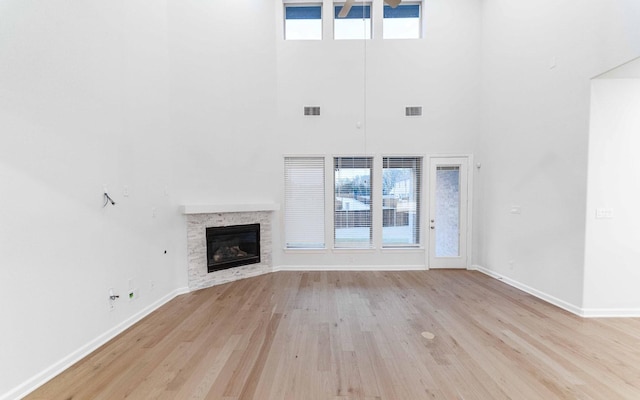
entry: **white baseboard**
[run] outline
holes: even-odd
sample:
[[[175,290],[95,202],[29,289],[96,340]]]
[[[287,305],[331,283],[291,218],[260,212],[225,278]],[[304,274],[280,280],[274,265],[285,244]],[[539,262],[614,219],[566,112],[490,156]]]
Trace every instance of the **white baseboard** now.
[[[6,400],[21,399],[47,382],[121,333],[163,305],[172,300],[177,296],[183,294],[188,293],[189,289],[185,287],[177,289],[151,304],[108,331],[100,335],[91,341],[17,387],[4,394],[0,395],[0,400]]]
[[[280,266],[274,267],[274,272],[281,271],[423,271],[428,269],[425,265],[282,265]]]
[[[481,266],[477,265],[473,265],[471,269],[477,270],[487,275],[504,282],[516,288],[581,317],[588,318],[636,318],[640,317],[640,309],[630,308],[582,308],[569,303],[550,295],[533,288]]]
[[[615,308],[607,309],[586,308],[582,310],[584,317],[589,318],[640,318],[640,309],[619,309]]]
[[[582,308],[579,307],[541,291],[491,270],[479,265],[473,265],[471,269],[476,270],[501,281],[509,285],[525,292],[565,310],[579,316],[585,316]]]

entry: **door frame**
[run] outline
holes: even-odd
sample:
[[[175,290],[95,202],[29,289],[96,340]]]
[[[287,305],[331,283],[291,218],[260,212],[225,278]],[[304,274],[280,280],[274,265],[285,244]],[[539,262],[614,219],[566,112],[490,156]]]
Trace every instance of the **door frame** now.
[[[431,191],[431,172],[432,162],[434,159],[461,158],[467,159],[467,195],[466,204],[467,208],[466,223],[465,242],[466,260],[463,268],[468,270],[473,269],[471,260],[473,245],[472,241],[473,223],[473,191],[474,185],[473,180],[475,168],[473,158],[473,154],[429,154],[427,157],[427,173],[424,174],[426,179],[425,190],[427,195],[425,196],[426,204],[425,210],[428,212],[426,216],[425,259],[427,269],[431,269],[431,243],[432,229],[430,229]]]

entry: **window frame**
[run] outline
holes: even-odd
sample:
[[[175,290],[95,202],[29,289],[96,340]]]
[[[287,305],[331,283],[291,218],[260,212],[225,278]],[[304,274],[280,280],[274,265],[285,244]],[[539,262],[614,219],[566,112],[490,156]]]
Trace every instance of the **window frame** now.
[[[373,37],[373,7],[373,2],[369,1],[364,2],[358,2],[352,6],[347,17],[339,18],[338,15],[345,2],[333,2],[332,16],[333,18],[333,41],[352,40],[371,40]],[[336,37],[336,22],[348,19],[368,19],[368,37]],[[358,15],[351,16],[352,11],[356,10],[359,8],[368,8],[368,18],[362,18]]]
[[[337,156],[333,158],[333,225],[333,249],[353,249],[358,250],[374,248],[373,220],[374,210],[373,198],[374,194],[373,192],[374,168],[374,158],[367,156]],[[368,191],[369,189],[368,229],[369,233],[368,242],[348,241],[343,241],[339,243],[337,236],[338,224],[342,224],[342,219],[338,218],[338,212],[344,212],[337,209],[338,201],[338,197],[337,182],[339,169],[369,169],[369,174]],[[346,210],[345,223],[349,224],[348,220],[349,210]],[[363,245],[358,245],[361,243],[366,243]],[[368,226],[360,226],[365,228]],[[353,200],[358,201],[358,199]]]
[[[381,176],[382,182],[378,194],[381,198],[382,209],[379,211],[382,218],[381,231],[381,247],[384,249],[403,249],[422,248],[424,236],[422,219],[423,203],[424,158],[420,156],[382,156],[382,165]],[[411,179],[411,183],[413,195],[412,199],[415,203],[415,207],[413,221],[413,228],[411,228],[411,222],[412,218],[409,212],[406,218],[413,237],[413,243],[401,243],[385,242],[385,193],[385,169],[399,169],[402,168],[407,169],[412,168]]]
[[[284,250],[323,250],[327,248],[326,241],[326,165],[325,156],[284,156],[284,219],[283,223],[284,233]],[[321,178],[311,184],[304,187],[291,186],[292,180],[292,171],[296,170],[300,172],[306,169],[321,174]],[[314,225],[314,238],[320,238],[320,241],[293,240],[305,235],[300,235],[296,225],[308,225],[310,221],[310,215],[314,215],[319,220]],[[317,206],[310,213],[309,204]]]
[[[382,20],[381,19],[382,33],[382,40],[412,40],[419,39],[423,38],[423,2],[417,2],[403,2],[394,9],[389,6],[385,4],[383,7]],[[403,18],[401,17],[385,17],[386,12],[390,9],[393,13],[401,7],[412,7],[417,5],[418,9],[418,37],[385,37],[387,30],[385,27],[385,20],[397,18]]]
[[[283,39],[286,41],[319,41],[323,40],[324,33],[323,4],[322,2],[288,2],[284,1],[283,4]],[[315,21],[320,20],[320,30],[318,38],[287,38],[287,20],[304,20],[306,19]],[[319,18],[287,18],[287,9],[289,8],[293,9],[298,8],[319,8]]]

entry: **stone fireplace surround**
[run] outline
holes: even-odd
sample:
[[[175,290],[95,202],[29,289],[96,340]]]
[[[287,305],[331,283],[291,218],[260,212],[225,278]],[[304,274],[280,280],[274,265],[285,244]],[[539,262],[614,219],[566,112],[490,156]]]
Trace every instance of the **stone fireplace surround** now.
[[[183,205],[183,212],[186,216],[187,228],[188,281],[188,286],[191,291],[262,274],[272,272],[272,213],[280,208],[277,204],[245,204],[241,205]],[[249,224],[260,223],[260,230],[261,262],[208,273],[207,269],[206,246],[206,228],[212,227]]]

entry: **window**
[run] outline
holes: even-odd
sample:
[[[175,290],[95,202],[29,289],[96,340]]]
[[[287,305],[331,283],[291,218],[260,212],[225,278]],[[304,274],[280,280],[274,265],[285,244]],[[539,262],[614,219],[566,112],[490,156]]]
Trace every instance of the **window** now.
[[[336,248],[370,248],[372,244],[371,192],[372,184],[372,159],[363,157],[336,157],[334,161],[334,244]]]
[[[382,193],[383,199],[382,205],[383,220],[382,237],[383,247],[415,247],[420,245],[421,236],[420,227],[420,222],[422,166],[422,157],[383,157]]]
[[[413,39],[420,38],[421,34],[420,4],[402,4],[393,9],[389,6],[384,6],[383,17],[383,39]]]
[[[323,157],[285,157],[285,248],[325,248],[325,162]]]
[[[371,5],[366,5],[352,6],[346,17],[339,17],[339,14],[342,9],[343,5],[334,5],[334,39],[371,39],[371,18],[370,13]]]
[[[320,5],[287,5],[285,8],[285,40],[322,40],[322,11]]]

